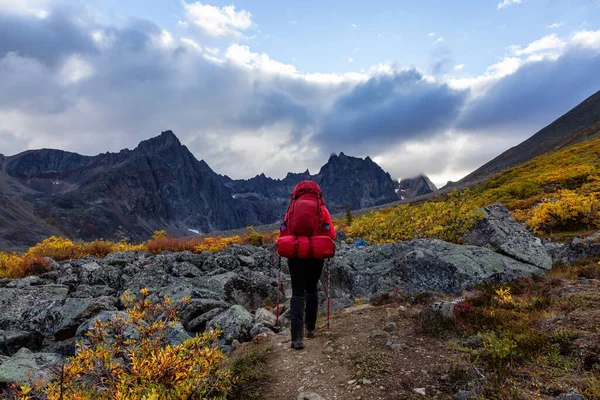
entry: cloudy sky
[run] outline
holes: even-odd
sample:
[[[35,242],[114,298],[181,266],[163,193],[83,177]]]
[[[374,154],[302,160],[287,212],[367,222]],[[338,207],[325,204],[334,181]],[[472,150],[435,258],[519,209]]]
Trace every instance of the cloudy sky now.
[[[0,0],[0,153],[10,155],[33,148],[58,148],[90,155],[127,148],[171,128],[199,159],[205,159],[216,172],[243,179],[262,172],[277,178],[308,169],[315,174],[332,152],[372,158],[397,179],[425,172],[438,184],[458,179],[528,137],[600,89],[600,0],[430,0],[312,1],[231,0],[200,2],[189,0]]]

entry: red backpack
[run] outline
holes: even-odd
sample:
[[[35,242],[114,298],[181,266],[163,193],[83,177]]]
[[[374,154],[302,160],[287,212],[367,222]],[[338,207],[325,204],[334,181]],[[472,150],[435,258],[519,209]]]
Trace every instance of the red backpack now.
[[[284,219],[284,224],[285,228],[281,236],[287,235],[308,237],[317,235],[324,222],[323,216],[321,212],[321,208],[324,204],[322,196],[322,191],[316,182],[305,180],[297,185],[291,195],[291,201]]]
[[[323,214],[324,202],[321,189],[317,183],[306,179],[297,185],[291,195],[291,201],[287,211],[277,244],[278,253],[283,257],[290,258],[308,258],[325,259],[333,257],[335,250],[335,244],[331,237],[325,235],[323,231],[326,222]]]

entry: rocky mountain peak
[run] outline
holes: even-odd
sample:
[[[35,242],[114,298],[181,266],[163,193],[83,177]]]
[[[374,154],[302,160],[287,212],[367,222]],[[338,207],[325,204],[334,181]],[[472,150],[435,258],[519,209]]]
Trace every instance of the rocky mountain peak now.
[[[149,151],[158,151],[171,148],[180,148],[185,147],[181,143],[177,137],[171,130],[163,131],[159,136],[140,142],[137,148],[138,150]]]
[[[402,179],[398,187],[398,195],[403,199],[409,199],[420,196],[436,192],[439,190],[434,183],[425,175],[421,173],[421,175],[411,178],[406,179]]]

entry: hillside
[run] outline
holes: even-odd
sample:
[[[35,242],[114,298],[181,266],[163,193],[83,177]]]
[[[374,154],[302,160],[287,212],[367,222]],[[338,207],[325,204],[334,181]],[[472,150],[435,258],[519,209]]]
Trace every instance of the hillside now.
[[[477,218],[476,211],[478,207],[497,202],[503,202],[515,218],[539,234],[550,235],[560,239],[571,239],[576,236],[585,236],[600,227],[600,218],[596,212],[600,207],[600,137],[588,140],[536,158],[530,161],[492,176],[485,182],[459,194],[446,193],[417,204],[401,204],[355,218],[351,226],[345,228],[350,236],[361,237],[374,243],[383,243],[425,237],[433,237],[460,242],[464,229],[459,227]],[[344,221],[340,219],[339,224],[344,225]]]
[[[296,183],[308,177],[316,179],[322,186],[332,210],[343,210],[350,204],[355,209],[391,202],[397,200],[392,178],[371,160],[344,156],[332,156],[317,175],[301,174],[290,174],[283,180],[273,180],[262,175],[249,180],[235,181],[217,174],[203,161],[198,161],[170,130],[159,136],[142,142],[134,149],[91,156],[49,149],[27,151],[14,156],[0,158],[0,200],[6,205],[0,214],[0,248],[6,250],[23,250],[52,235],[63,235],[74,239],[91,240],[102,238],[114,240],[141,241],[149,239],[155,230],[166,230],[170,235],[179,236],[272,223],[281,218],[289,201],[289,194]]]
[[[600,91],[588,98],[567,113],[520,144],[506,151],[459,181],[458,184],[467,184],[489,176],[528,161],[538,156],[558,150],[567,146],[593,138],[600,134]]]

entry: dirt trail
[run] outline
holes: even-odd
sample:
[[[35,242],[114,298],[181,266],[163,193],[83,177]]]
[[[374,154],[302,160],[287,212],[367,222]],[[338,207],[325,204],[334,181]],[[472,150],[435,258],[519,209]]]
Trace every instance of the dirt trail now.
[[[322,327],[314,339],[305,340],[306,347],[303,351],[291,350],[288,335],[272,335],[268,337],[273,349],[267,358],[267,367],[272,378],[264,390],[265,400],[283,399],[340,400],[351,399],[414,399],[445,398],[438,389],[440,384],[440,377],[446,374],[453,357],[452,352],[443,340],[420,336],[414,332],[414,324],[410,316],[419,309],[395,305],[377,307],[363,305],[342,311],[333,316],[330,331]]]

